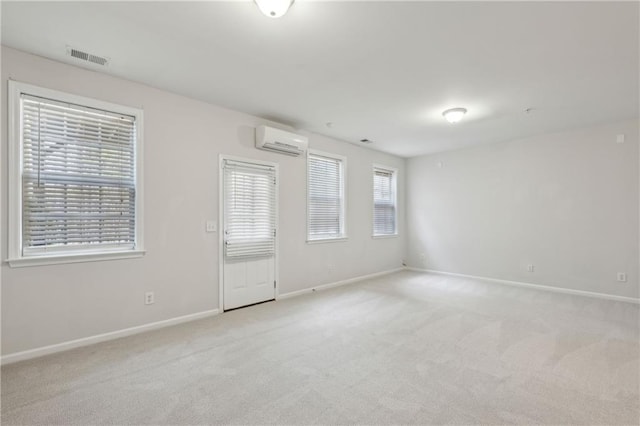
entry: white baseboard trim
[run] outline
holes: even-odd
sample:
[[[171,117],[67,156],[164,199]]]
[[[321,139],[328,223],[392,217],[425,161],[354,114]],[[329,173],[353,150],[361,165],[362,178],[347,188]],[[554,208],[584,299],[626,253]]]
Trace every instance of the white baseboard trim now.
[[[324,284],[309,288],[286,293],[280,294],[276,297],[276,300],[280,300],[298,296],[335,287],[341,286],[357,282],[368,279],[370,279],[390,274],[401,271],[406,269],[402,267],[376,273],[360,276],[352,278],[331,283]]]
[[[534,289],[551,292],[575,295],[617,301],[640,304],[640,299],[636,298],[621,296],[607,294],[559,287],[537,284],[493,278],[456,273],[411,267],[407,267],[406,269],[411,271],[428,273],[468,278],[499,283],[507,285],[529,288]]]
[[[119,330],[91,336],[83,338],[23,351],[5,355],[1,357],[0,364],[5,365],[17,362],[47,355],[94,344],[157,329],[188,322],[213,316],[219,313],[218,309],[205,311],[164,320],[159,321]]]

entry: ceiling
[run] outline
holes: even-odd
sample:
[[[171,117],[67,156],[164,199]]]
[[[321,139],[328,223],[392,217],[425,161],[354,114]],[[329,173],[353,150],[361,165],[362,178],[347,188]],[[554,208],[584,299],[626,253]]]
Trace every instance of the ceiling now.
[[[639,117],[639,3],[633,2],[329,2],[297,0],[282,19],[270,19],[261,14],[253,2],[2,2],[2,44],[78,66],[79,61],[66,55],[66,45],[110,58],[109,66],[88,65],[94,69],[352,143],[367,138],[375,142],[368,147],[407,157]],[[467,107],[468,114],[459,124],[448,124],[440,113],[450,107]]]

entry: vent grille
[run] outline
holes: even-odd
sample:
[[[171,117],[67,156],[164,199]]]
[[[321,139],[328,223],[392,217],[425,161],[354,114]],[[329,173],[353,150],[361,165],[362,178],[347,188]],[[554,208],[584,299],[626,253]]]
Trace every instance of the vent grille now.
[[[67,46],[67,54],[72,57],[85,61],[104,66],[108,65],[109,59],[107,58],[85,52],[81,50]]]

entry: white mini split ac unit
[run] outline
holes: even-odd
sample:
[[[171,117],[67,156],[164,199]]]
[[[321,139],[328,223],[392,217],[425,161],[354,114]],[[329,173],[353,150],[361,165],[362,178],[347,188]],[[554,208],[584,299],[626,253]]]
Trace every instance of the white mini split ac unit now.
[[[255,138],[256,136],[255,144],[256,148],[294,156],[299,156],[305,153],[308,147],[308,138],[304,136],[267,126],[263,125],[256,127]]]

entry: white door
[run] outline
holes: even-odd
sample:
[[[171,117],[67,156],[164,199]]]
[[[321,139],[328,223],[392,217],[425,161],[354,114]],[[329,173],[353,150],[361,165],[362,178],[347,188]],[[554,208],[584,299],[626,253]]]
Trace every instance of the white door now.
[[[226,310],[274,299],[275,295],[276,240],[277,176],[275,166],[226,159],[222,160],[223,174],[223,266],[223,309]]]

